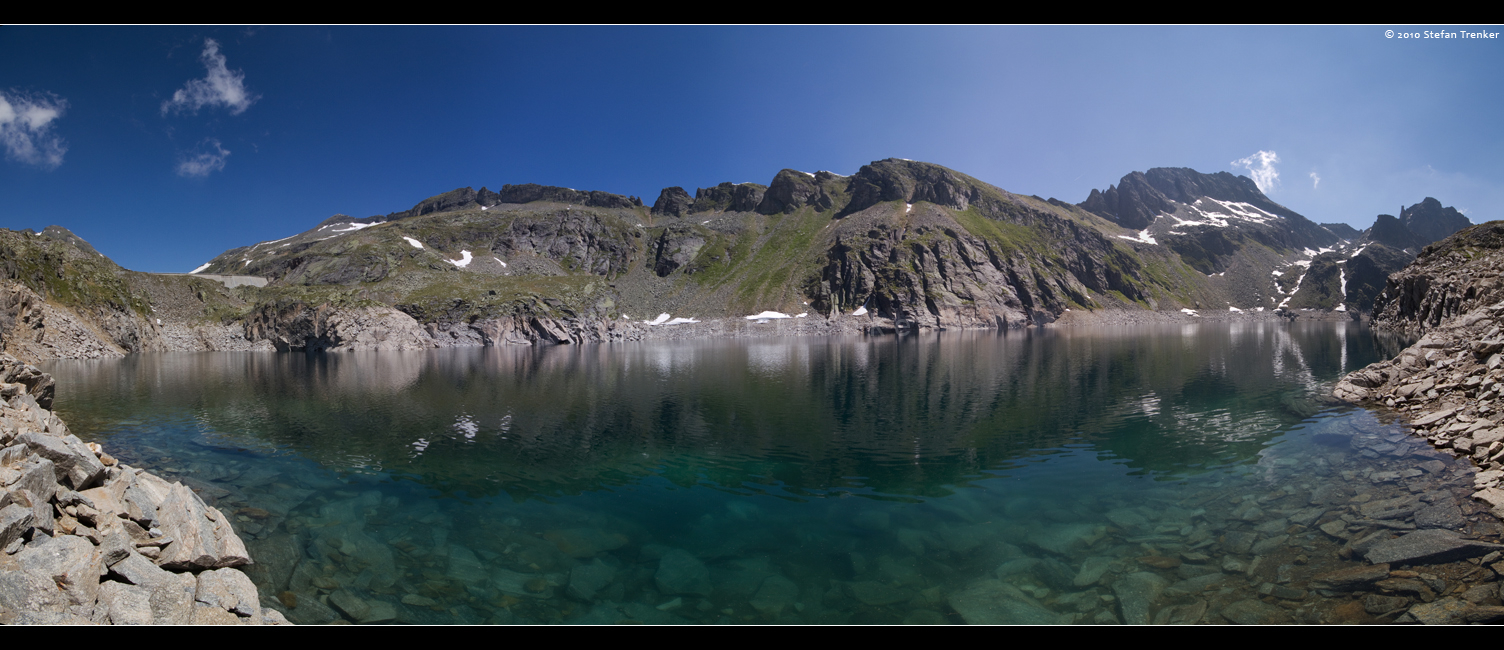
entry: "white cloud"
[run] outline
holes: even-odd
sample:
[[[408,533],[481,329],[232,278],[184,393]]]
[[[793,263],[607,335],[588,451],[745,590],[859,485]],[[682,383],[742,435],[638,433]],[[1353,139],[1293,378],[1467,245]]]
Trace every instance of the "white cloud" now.
[[[183,88],[176,91],[170,100],[163,102],[161,109],[164,115],[174,110],[195,113],[201,108],[207,106],[223,106],[229,108],[231,114],[239,115],[260,97],[250,93],[244,86],[244,73],[238,70],[232,71],[227,68],[225,57],[220,53],[218,43],[212,39],[205,39],[205,46],[200,58],[207,70],[206,78],[190,80]]]
[[[1229,163],[1235,167],[1242,167],[1247,169],[1259,190],[1266,193],[1270,191],[1278,184],[1278,173],[1274,166],[1279,160],[1276,152],[1260,150],[1256,154]]]
[[[222,148],[220,141],[210,138],[201,143],[197,152],[184,155],[177,167],[178,175],[186,177],[202,177],[224,168],[226,159],[232,153]]]
[[[28,164],[49,169],[53,169],[61,165],[66,148],[65,142],[52,131],[52,124],[62,116],[67,106],[67,102],[51,94],[37,95],[0,91],[0,141],[3,145],[9,158]]]
[[[1313,171],[1308,175],[1313,181],[1313,190],[1317,188],[1321,179],[1317,173]]]

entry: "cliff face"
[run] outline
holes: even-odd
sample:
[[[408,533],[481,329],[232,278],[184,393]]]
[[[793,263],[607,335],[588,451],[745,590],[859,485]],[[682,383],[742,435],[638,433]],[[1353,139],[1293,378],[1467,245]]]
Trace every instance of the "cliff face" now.
[[[1504,222],[1492,222],[1465,229],[1440,242],[1427,246],[1410,266],[1390,276],[1383,291],[1376,300],[1374,321],[1377,326],[1396,331],[1417,334],[1442,325],[1449,320],[1504,299],[1504,281],[1499,276],[1504,264]]]

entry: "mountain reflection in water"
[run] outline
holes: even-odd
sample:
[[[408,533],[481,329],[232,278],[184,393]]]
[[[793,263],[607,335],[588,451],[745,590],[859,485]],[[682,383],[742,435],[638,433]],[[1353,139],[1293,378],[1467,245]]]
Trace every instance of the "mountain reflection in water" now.
[[[948,333],[897,337],[730,340],[316,355],[255,353],[140,355],[112,361],[52,363],[60,413],[80,437],[100,442],[121,460],[182,480],[235,518],[259,565],[252,571],[266,603],[305,623],[357,617],[337,604],[355,597],[402,622],[1078,622],[1223,621],[1217,614],[1268,581],[1247,564],[1294,549],[1306,574],[1339,560],[1314,559],[1329,540],[1288,513],[1323,481],[1342,482],[1338,465],[1393,462],[1363,456],[1349,438],[1395,433],[1365,412],[1333,408],[1321,398],[1335,378],[1398,350],[1354,324],[1210,323],[1184,326]],[[1229,591],[1218,598],[1162,595],[1166,586],[1194,578]],[[1282,610],[1288,620],[1319,621],[1329,607],[1318,600]],[[1270,517],[1248,516],[1243,499],[1278,494],[1260,503]],[[1188,577],[1185,557],[1205,557],[1206,572]],[[1166,558],[1160,570],[1134,564],[1145,555]],[[1304,487],[1285,485],[1282,473],[1298,471]]]

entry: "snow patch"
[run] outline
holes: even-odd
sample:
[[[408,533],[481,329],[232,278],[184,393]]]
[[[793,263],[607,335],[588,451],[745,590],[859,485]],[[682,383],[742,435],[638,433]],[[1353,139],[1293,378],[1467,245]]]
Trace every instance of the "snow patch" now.
[[[1359,248],[1350,255],[1349,254],[1349,259],[1354,258],[1365,250],[1369,246],[1366,244]]]
[[[293,235],[285,238],[263,242],[257,244],[252,247],[252,250],[262,245],[272,244],[284,241],[291,239],[298,235]]]
[[[1157,245],[1157,241],[1151,236],[1148,229],[1144,229],[1138,233],[1137,237],[1121,236],[1123,235],[1117,236],[1120,238],[1132,241],[1136,241],[1149,244]]]
[[[744,317],[745,319],[750,320],[783,319],[787,319],[791,317],[787,314],[774,311],[765,311],[758,314]]]
[[[804,318],[808,316],[808,312],[804,312],[794,316],[794,318]]]
[[[677,317],[663,324],[668,325],[699,323],[701,321],[691,318]]]
[[[1237,202],[1223,202],[1207,198],[1203,198],[1183,207],[1188,211],[1194,213],[1195,219],[1188,219],[1172,214],[1160,215],[1169,217],[1177,221],[1177,226],[1197,226],[1226,227],[1233,221],[1243,221],[1262,224],[1282,218],[1250,204]]]
[[[854,316],[858,316],[867,315],[868,311],[865,305],[855,310],[852,314]]]
[[[1243,310],[1234,306],[1229,306],[1229,312],[1240,313],[1241,313],[1245,310]]]
[[[454,265],[458,268],[463,268],[469,265],[472,260],[472,253],[467,250],[461,250],[462,260],[444,260]]]
[[[424,249],[423,244],[417,240],[409,237],[404,236],[403,239],[407,241],[411,245],[415,248],[420,249]]]
[[[333,230],[332,232],[340,233],[357,231],[378,224],[372,223],[348,223],[346,228],[341,228]]]
[[[1256,310],[1254,311],[1261,312],[1265,311],[1265,308],[1261,306],[1254,309]]]
[[[807,172],[800,171],[799,173],[801,173],[813,178],[815,174]]]
[[[669,313],[660,313],[653,321],[643,321],[649,325],[660,325],[670,320],[671,316]]]
[[[507,268],[507,264],[503,261],[498,258],[500,257],[494,257],[492,258],[501,264],[503,268]]]
[[[189,274],[196,274],[201,272],[205,270],[211,266],[211,263],[206,263],[196,268]]]
[[[1199,318],[1199,313],[1195,309],[1182,308],[1180,311],[1191,316],[1198,316]]]
[[[913,205],[908,203],[906,203],[906,214],[911,212],[912,210]]]

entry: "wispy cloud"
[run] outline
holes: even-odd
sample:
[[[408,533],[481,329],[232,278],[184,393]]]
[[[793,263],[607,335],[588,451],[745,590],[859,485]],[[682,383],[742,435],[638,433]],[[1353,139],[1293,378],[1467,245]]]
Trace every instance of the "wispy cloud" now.
[[[67,106],[67,102],[51,94],[29,94],[0,91],[0,143],[5,147],[7,157],[28,164],[48,169],[54,169],[62,164],[66,148],[64,141],[53,132],[52,126],[63,114]]]
[[[190,154],[183,154],[177,168],[178,175],[185,177],[202,177],[223,169],[227,158],[232,153],[223,148],[219,140],[210,138],[200,143],[198,150]]]
[[[1229,163],[1235,167],[1242,167],[1248,170],[1251,177],[1261,192],[1267,193],[1277,186],[1279,176],[1274,164],[1280,162],[1276,152],[1261,150],[1252,155]]]
[[[176,91],[170,100],[163,102],[161,109],[164,115],[174,111],[197,112],[200,108],[221,106],[229,108],[231,114],[238,115],[248,109],[260,97],[251,93],[245,88],[243,71],[227,69],[225,58],[220,52],[218,43],[212,39],[205,39],[205,46],[200,58],[207,70],[206,78],[190,80],[183,88]]]
[[[1317,172],[1312,171],[1309,175],[1313,182],[1313,190],[1319,188],[1319,183],[1321,179]]]

